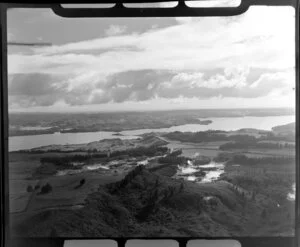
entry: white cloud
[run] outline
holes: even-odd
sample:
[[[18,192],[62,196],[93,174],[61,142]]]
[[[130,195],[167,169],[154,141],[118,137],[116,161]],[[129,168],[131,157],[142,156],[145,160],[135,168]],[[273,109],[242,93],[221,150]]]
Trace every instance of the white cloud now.
[[[229,21],[225,18],[202,18],[186,23],[159,29],[152,30],[140,34],[122,35],[114,36],[45,48],[37,48],[35,55],[25,55],[15,54],[9,56],[9,73],[21,72],[42,71],[49,69],[54,73],[63,67],[63,71],[68,72],[75,71],[78,67],[89,69],[101,68],[105,71],[112,73],[135,69],[188,69],[195,70],[212,68],[216,66],[225,67],[244,66],[266,68],[275,68],[279,69],[293,67],[295,63],[294,34],[294,16],[290,9],[280,8],[280,11],[275,8],[260,7],[251,9],[245,14],[234,18]],[[87,51],[95,51],[92,53],[86,54]]]
[[[48,73],[54,75],[63,75],[65,79],[55,84],[58,88],[60,83],[67,87],[69,92],[77,92],[83,90],[87,95],[74,102],[93,102],[97,99],[97,103],[108,102],[110,95],[99,89],[99,83],[104,85],[109,75],[134,70],[166,70],[174,72],[173,80],[166,80],[162,85],[166,88],[182,87],[214,89],[231,88],[238,90],[249,90],[247,97],[253,97],[259,90],[264,91],[274,87],[274,80],[286,93],[294,82],[294,73],[277,75],[264,73],[251,87],[247,83],[247,77],[250,68],[269,69],[282,71],[293,68],[295,64],[294,30],[294,13],[292,8],[286,7],[251,7],[244,15],[225,18],[218,17],[192,18],[177,19],[178,23],[172,26],[154,29],[141,33],[123,34],[127,27],[112,25],[107,31],[107,37],[42,48],[35,48],[33,54],[9,54],[8,59],[8,68],[9,74],[20,73]],[[203,77],[203,71],[212,70],[216,68],[223,68],[225,73],[217,73],[207,79]],[[128,95],[133,100],[143,96],[146,102],[150,96],[136,93]],[[145,87],[155,92],[155,83],[149,84]],[[193,91],[189,90],[188,95],[193,98]],[[174,91],[172,95],[179,96]],[[211,96],[210,91],[206,97]],[[155,26],[155,18],[152,22]]]

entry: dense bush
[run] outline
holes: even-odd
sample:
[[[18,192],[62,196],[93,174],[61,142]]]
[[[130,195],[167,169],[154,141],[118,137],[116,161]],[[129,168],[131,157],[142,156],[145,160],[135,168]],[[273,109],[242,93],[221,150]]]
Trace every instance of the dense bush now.
[[[184,142],[200,142],[215,141],[219,141],[228,140],[227,136],[221,132],[219,131],[202,131],[194,133],[190,132],[183,132],[175,131],[177,132],[172,132],[165,135],[166,137],[170,139],[179,141]]]
[[[176,150],[170,153],[169,156],[178,156],[182,154],[182,149],[177,149],[179,150]]]
[[[111,191],[112,193],[116,192],[120,189],[124,188],[128,184],[139,174],[146,168],[142,165],[139,165],[132,170],[120,181],[119,181],[112,185],[108,185],[108,188],[112,190]]]
[[[110,157],[114,157],[122,155],[126,155],[138,157],[139,156],[153,156],[158,154],[159,153],[164,153],[168,151],[168,149],[167,147],[159,146],[154,146],[150,147],[140,147],[138,148],[121,151],[116,151],[111,154]]]
[[[193,161],[194,165],[203,165],[207,164],[211,162],[211,158],[203,156],[199,157],[198,159],[198,157]]]
[[[293,146],[295,145],[286,143],[284,144],[278,143],[262,142],[258,142],[254,140],[250,141],[251,140],[245,140],[243,141],[231,142],[220,145],[219,149],[221,150],[240,149],[247,149],[251,148],[264,149],[275,149],[286,148],[290,148],[295,147]]]
[[[80,182],[80,186],[84,185],[85,183],[85,179],[81,179]]]
[[[33,187],[30,185],[28,185],[27,188],[27,192],[33,192]]]
[[[231,153],[225,152],[221,152],[223,153],[220,153],[215,157],[212,159],[216,162],[225,162],[230,160],[233,156],[233,154]]]
[[[41,193],[42,194],[46,194],[52,191],[52,187],[48,182],[46,185],[42,186],[40,194]]]
[[[160,157],[158,160],[159,163],[166,164],[176,164],[174,165],[179,164],[186,163],[187,159],[186,157],[178,156],[171,156],[169,155],[165,157]]]
[[[261,141],[294,141],[296,136],[292,135],[289,136],[285,135],[276,135],[271,132],[262,133],[264,134],[257,138],[252,135],[226,135],[226,131],[221,131],[215,130],[217,131],[208,130],[210,131],[190,132],[180,132],[178,131],[165,134],[166,137],[172,140],[175,140],[183,142],[190,142],[199,143],[203,142],[222,141],[228,141],[240,143],[257,143]],[[294,148],[294,144],[286,144],[282,145],[285,147]],[[271,145],[268,147],[273,147],[271,143],[267,143]],[[277,145],[274,142],[273,145]],[[262,146],[263,148],[263,143]]]
[[[262,157],[247,157],[246,155],[240,154],[241,155],[237,155],[233,156],[229,162],[229,164],[240,164],[247,165],[266,164],[278,164],[295,163],[295,157],[286,156],[282,156]]]
[[[53,156],[47,157],[42,157],[40,160],[41,164],[47,163],[51,163],[61,167],[67,168],[69,167],[73,169],[77,168],[72,165],[73,162],[83,162],[81,163],[87,162],[92,158],[107,158],[107,153],[95,153],[89,152],[89,154],[85,155],[73,155],[54,157]],[[141,147],[133,149],[126,150],[120,151],[116,151],[110,154],[110,157],[118,157],[124,155],[132,156],[136,157],[143,156],[152,156],[167,152],[168,148],[167,147],[157,146],[154,146],[150,147]],[[80,166],[78,166],[79,170]]]
[[[90,159],[91,157],[91,155],[67,155],[69,156],[65,156],[61,157],[62,156],[56,157],[52,157],[54,156],[48,157],[44,157],[40,158],[40,162],[43,164],[44,163],[52,163],[56,165],[66,164],[70,164],[72,162],[84,162]]]

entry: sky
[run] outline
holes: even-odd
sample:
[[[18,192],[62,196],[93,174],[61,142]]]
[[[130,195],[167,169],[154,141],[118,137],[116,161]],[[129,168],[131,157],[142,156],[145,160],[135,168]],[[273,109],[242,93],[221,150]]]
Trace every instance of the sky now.
[[[229,17],[220,17],[128,18],[100,18],[75,19],[56,16],[50,9],[12,9],[8,11],[8,41],[31,42],[50,42],[53,46],[41,47],[8,47],[8,80],[9,112],[69,112],[92,111],[134,111],[217,108],[295,107],[295,43],[294,9],[290,7],[277,7],[255,6],[242,15]]]

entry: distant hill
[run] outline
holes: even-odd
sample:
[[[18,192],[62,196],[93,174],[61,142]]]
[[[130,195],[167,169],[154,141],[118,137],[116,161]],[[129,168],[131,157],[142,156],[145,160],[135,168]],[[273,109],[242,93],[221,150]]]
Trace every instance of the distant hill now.
[[[74,152],[79,151],[83,152],[92,151],[112,152],[121,151],[127,151],[132,149],[141,148],[148,148],[156,146],[161,146],[167,144],[167,142],[159,138],[152,135],[148,135],[137,139],[127,139],[123,140],[119,138],[109,139],[105,139],[98,141],[88,143],[78,144],[54,145],[43,146],[27,150],[21,150],[24,152],[42,153],[45,152]]]
[[[294,133],[296,129],[296,126],[294,121],[293,123],[291,123],[284,125],[276,126],[272,128],[273,132],[278,133],[276,134],[289,133]]]

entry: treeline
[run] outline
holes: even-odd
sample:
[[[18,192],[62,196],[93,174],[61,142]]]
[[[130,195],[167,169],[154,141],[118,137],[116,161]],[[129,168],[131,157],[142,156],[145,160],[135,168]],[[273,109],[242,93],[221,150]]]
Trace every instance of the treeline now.
[[[90,153],[97,152],[97,150],[94,151],[92,150],[77,149],[71,150],[63,150],[58,148],[56,149],[50,149],[46,151],[45,150],[37,149],[31,149],[19,150],[15,152],[22,153],[38,154],[49,153],[67,153],[82,152],[86,152]]]
[[[194,132],[180,132],[178,131],[165,134],[164,136],[172,140],[174,140],[184,142],[188,142],[199,143],[203,142],[222,141],[243,142],[247,143],[251,143],[263,141],[293,141],[295,140],[295,136],[292,137],[288,136],[277,136],[273,134],[275,133],[270,132],[263,135],[257,138],[255,136],[249,135],[228,135],[227,136],[226,131],[214,130],[210,130],[206,131],[202,131],[193,133]]]
[[[197,142],[201,143],[201,142],[222,141],[235,141],[252,142],[259,141],[259,139],[254,136],[248,135],[231,135],[227,136],[225,131],[211,130],[209,131],[202,131],[194,133],[190,132],[174,132],[166,134],[165,136],[170,139],[185,142]]]
[[[169,156],[178,156],[182,154],[182,149],[178,149],[176,150],[175,150],[168,155]]]
[[[83,162],[81,163],[88,162],[90,159],[95,158],[110,158],[122,156],[126,155],[127,156],[132,156],[136,157],[143,156],[149,156],[160,155],[167,152],[169,149],[166,147],[159,146],[156,146],[152,147],[141,147],[133,149],[118,151],[113,152],[108,155],[107,153],[91,153],[84,155],[78,155],[58,156],[41,157],[40,161],[42,164],[46,163],[50,163],[54,164],[58,166],[65,166],[63,167],[70,165],[70,166],[75,162]]]
[[[49,134],[53,134],[59,130],[56,128],[48,128],[50,129],[36,130],[28,130],[14,129],[10,129],[9,132],[9,136],[23,136],[34,135]]]
[[[37,184],[34,188],[32,185],[28,185],[26,191],[27,189],[28,194],[29,193],[40,190],[38,193],[39,194],[46,194],[52,191],[52,187],[51,184],[47,183],[45,185],[41,187],[38,185]]]
[[[185,163],[187,162],[187,158],[182,156],[175,156],[169,155],[165,157],[160,157],[158,160],[159,163],[164,164],[176,164],[174,165],[179,164]]]
[[[243,140],[245,141],[230,142],[220,145],[219,148],[221,150],[240,149],[258,148],[259,149],[274,149],[291,148],[295,148],[295,146],[294,144],[284,143],[277,143],[263,142],[251,141]]]
[[[282,156],[262,157],[248,157],[245,155],[241,155],[234,155],[228,162],[228,164],[239,164],[248,165],[267,164],[278,164],[295,163],[295,157],[286,156]]]
[[[56,156],[44,157],[40,158],[40,163],[51,163],[56,165],[69,164],[70,164],[74,162],[85,162],[91,158],[91,155],[71,155],[69,156],[64,156],[54,157]]]
[[[168,139],[175,140],[183,142],[198,142],[217,141],[228,140],[227,136],[225,134],[221,134],[226,132],[222,131],[203,131],[192,133],[194,132],[183,132],[175,131],[177,132],[173,132],[165,134],[164,136],[168,138]]]
[[[110,157],[114,157],[124,155],[132,156],[136,157],[143,156],[149,156],[160,155],[167,152],[169,150],[167,147],[161,146],[154,146],[150,147],[140,147],[138,148],[121,151],[116,151],[110,154]]]
[[[187,162],[187,158],[179,155],[183,154],[182,153],[182,149],[177,149],[179,150],[176,150],[163,157],[158,158],[158,162],[162,164],[181,164]]]
[[[286,133],[283,135],[276,135],[272,132],[267,132],[265,135],[260,137],[259,140],[263,141],[267,140],[276,141],[295,141],[295,133]]]
[[[126,187],[134,178],[142,172],[145,168],[143,165],[138,165],[140,166],[137,166],[126,175],[122,180],[112,184],[108,184],[107,187],[110,191],[111,193],[115,193],[121,189]]]

